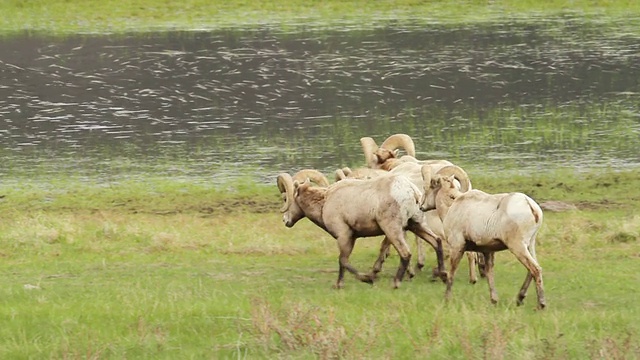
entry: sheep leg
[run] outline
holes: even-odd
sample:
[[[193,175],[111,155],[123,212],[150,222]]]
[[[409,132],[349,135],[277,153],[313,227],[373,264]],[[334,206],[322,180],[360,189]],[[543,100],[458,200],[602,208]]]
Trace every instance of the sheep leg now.
[[[380,248],[379,255],[376,261],[373,266],[372,271],[369,275],[374,281],[377,277],[377,275],[382,269],[383,264],[390,253],[390,247],[391,243],[386,236],[382,242]],[[415,272],[409,265],[406,270],[410,279],[415,276]],[[416,242],[421,241],[416,236]]]
[[[385,231],[387,234],[387,238],[391,243],[397,251],[400,257],[400,264],[397,271],[396,275],[394,278],[394,288],[398,288],[410,264],[411,254],[409,247],[405,240],[404,232],[401,228],[396,231],[392,232]]]
[[[475,252],[467,252],[467,256],[469,265],[469,282],[474,285],[477,281],[476,266],[477,261],[477,257]]]
[[[518,306],[522,305],[528,289],[533,278],[537,279],[536,280],[536,289],[538,297],[538,308],[543,309],[546,307],[546,302],[544,296],[544,292],[542,280],[541,268],[537,262],[537,257],[535,251],[535,234],[531,242],[529,247],[530,255],[533,261],[539,270],[537,275],[530,270],[528,272],[526,276],[523,284],[519,292],[517,299],[517,304]]]
[[[494,266],[495,252],[484,252],[485,265],[486,277],[488,282],[491,302],[496,305],[498,301],[498,296],[495,288],[494,275]]]
[[[531,281],[533,278],[532,274],[528,271],[523,284],[518,294],[517,301],[517,305],[519,306],[523,305],[523,302],[526,296],[528,288],[530,285]]]
[[[372,278],[376,278],[378,273],[382,270],[383,263],[389,255],[391,243],[386,236],[381,243],[380,248],[379,255],[376,261],[373,266],[371,274]]]
[[[416,235],[415,238],[416,245],[417,261],[415,268],[415,272],[420,272],[424,266],[425,265],[426,255],[422,240]]]
[[[486,276],[486,267],[484,255],[481,253],[476,253],[477,263],[478,270],[480,274],[480,277],[485,278]]]
[[[538,308],[543,310],[546,306],[546,302],[544,296],[542,273],[542,269],[534,257],[525,246],[523,241],[518,241],[515,245],[510,248],[511,251],[522,264],[528,269],[528,273],[518,295],[518,305],[521,305],[531,281],[527,278],[532,277],[536,283],[536,289],[538,297]],[[530,248],[535,255],[535,246],[533,241]]]
[[[450,249],[450,268],[449,273],[446,280],[446,285],[445,300],[448,301],[452,298],[452,287],[455,274],[461,259],[464,254],[465,250],[465,242],[463,238],[458,241],[452,241]]]
[[[434,249],[436,253],[437,261],[437,269],[433,269],[433,278],[440,277],[443,282],[446,281],[447,275],[446,270],[444,264],[444,258],[443,251],[442,240],[434,233],[429,229],[423,226],[418,223],[410,223],[408,229],[416,235],[431,245]]]
[[[409,248],[405,241],[403,239],[398,244],[396,248],[400,256],[400,264],[394,279],[394,288],[399,288],[401,282],[407,269],[409,268],[411,255]]]
[[[338,244],[340,252],[339,261],[339,270],[338,279],[335,286],[336,289],[341,289],[344,285],[344,273],[345,269],[355,275],[358,280],[372,284],[373,280],[369,274],[361,274],[350,264],[348,260],[351,253],[354,247],[355,243],[355,238],[351,237],[346,238],[338,238]]]

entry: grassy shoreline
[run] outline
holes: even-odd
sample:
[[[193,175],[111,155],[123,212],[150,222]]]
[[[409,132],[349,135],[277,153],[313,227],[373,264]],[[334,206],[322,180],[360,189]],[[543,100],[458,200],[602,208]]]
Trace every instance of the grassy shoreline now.
[[[231,180],[227,183],[219,184],[151,176],[119,181],[86,181],[86,179],[60,175],[54,179],[49,178],[44,187],[42,181],[33,183],[27,179],[16,181],[6,178],[0,188],[0,211],[30,211],[34,210],[53,211],[66,210],[71,211],[120,210],[147,213],[186,213],[204,211],[210,213],[222,207],[227,212],[250,212],[261,213],[278,211],[280,197],[274,184],[257,183],[250,179]],[[640,197],[632,195],[634,189],[640,187],[640,168],[627,170],[598,169],[586,172],[575,172],[568,169],[560,169],[524,174],[508,173],[508,176],[496,177],[491,173],[468,170],[474,181],[475,187],[491,192],[517,191],[527,193],[539,202],[550,201],[561,201],[598,208],[597,204],[609,204],[608,208],[636,209],[640,208]]]
[[[25,31],[59,35],[79,33],[119,33],[135,31],[200,30],[270,26],[287,28],[298,27],[320,27],[333,26],[368,27],[391,21],[414,22],[426,24],[451,23],[462,23],[548,17],[566,14],[572,14],[599,22],[603,15],[613,21],[640,16],[640,6],[637,2],[620,0],[532,1],[503,0],[488,2],[479,0],[459,1],[424,1],[402,0],[373,2],[362,0],[313,2],[298,0],[294,1],[276,0],[263,2],[190,0],[181,2],[146,0],[129,1],[115,0],[101,1],[65,0],[34,0],[30,1],[8,0],[0,3],[0,33],[13,34]]]

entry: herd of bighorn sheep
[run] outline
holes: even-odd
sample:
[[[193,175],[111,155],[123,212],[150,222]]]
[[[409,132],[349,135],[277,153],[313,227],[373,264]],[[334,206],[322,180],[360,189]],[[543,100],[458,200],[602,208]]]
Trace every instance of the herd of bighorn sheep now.
[[[284,173],[278,175],[277,184],[284,202],[281,210],[285,225],[290,228],[305,217],[334,237],[339,247],[339,268],[336,288],[343,288],[345,270],[351,272],[358,280],[373,284],[392,245],[401,259],[392,285],[397,288],[407,272],[411,278],[416,272],[410,267],[411,252],[405,237],[405,231],[415,233],[418,258],[416,270],[424,267],[425,257],[422,240],[434,248],[437,260],[433,275],[446,283],[445,299],[450,299],[453,280],[461,258],[466,252],[468,257],[470,282],[476,283],[476,265],[488,282],[491,302],[497,304],[498,298],[495,288],[493,271],[495,252],[508,249],[528,270],[517,297],[517,304],[522,305],[531,281],[535,280],[539,309],[546,307],[541,270],[536,258],[535,247],[536,236],[543,220],[542,210],[534,200],[522,193],[489,194],[473,188],[468,174],[461,168],[446,160],[418,160],[415,156],[415,147],[412,138],[405,134],[395,134],[387,138],[379,147],[371,137],[364,137],[360,139],[367,167],[352,169],[344,167],[335,171],[335,183],[330,183],[324,174],[314,169],[306,169],[292,175]],[[369,273],[361,273],[348,262],[358,237],[384,236],[377,259]],[[444,267],[445,246],[449,257],[450,265],[448,273]],[[398,156],[401,147],[407,155]]]

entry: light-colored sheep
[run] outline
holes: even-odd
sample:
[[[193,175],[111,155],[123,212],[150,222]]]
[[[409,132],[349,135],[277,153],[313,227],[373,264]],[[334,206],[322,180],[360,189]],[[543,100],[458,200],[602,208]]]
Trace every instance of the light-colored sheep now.
[[[370,137],[364,137],[360,139],[361,144],[365,158],[366,163],[368,168],[377,169],[389,170],[398,164],[404,161],[411,161],[412,158],[415,159],[415,146],[410,136],[405,134],[394,134],[390,136],[378,147],[374,139]],[[407,155],[405,159],[401,161],[398,157],[398,148],[403,148]]]
[[[421,188],[423,184],[422,167],[418,162],[405,162],[398,165],[389,171],[379,170],[381,169],[358,168],[353,170],[347,167],[340,169],[336,171],[336,181],[348,178],[353,179],[362,179],[371,178],[388,174],[393,174],[405,176],[413,183]],[[440,237],[444,236],[442,228],[442,222],[434,209],[425,213],[426,225]],[[481,261],[474,252],[468,252],[467,255],[469,263],[469,279],[470,283],[477,283],[476,264],[478,263],[481,276],[484,276]],[[374,274],[382,270],[382,265],[389,254],[390,242],[382,241],[379,256],[373,267]],[[421,240],[416,237],[416,246],[417,258],[416,269],[411,271],[411,276],[416,271],[420,271],[424,266],[426,257],[424,248]],[[431,165],[432,173],[434,174],[444,167],[452,165],[449,161],[443,160],[423,161],[422,163]],[[470,189],[472,185],[467,176],[462,184],[456,179],[457,186],[464,192]],[[434,278],[441,275],[435,271],[433,271]]]
[[[419,188],[422,188],[421,165],[431,165],[434,172],[445,166],[454,165],[446,160],[419,160],[415,158],[415,145],[411,137],[406,134],[399,133],[391,135],[378,147],[374,139],[370,137],[364,137],[360,139],[361,144],[367,166],[371,170],[367,172],[366,169],[355,169],[353,175],[348,177],[362,178],[359,173],[364,173],[376,175],[382,170],[387,171],[394,170],[394,172],[402,174],[409,177]],[[418,259],[416,269],[419,270],[425,265],[425,250],[421,241],[416,238],[416,250]],[[403,149],[407,154],[399,158],[399,149]],[[471,282],[475,282],[475,268],[474,268]],[[470,255],[470,261],[475,261],[473,255]],[[336,180],[341,176],[337,171]]]
[[[484,253],[486,277],[488,281],[491,301],[497,304],[498,298],[495,288],[493,269],[495,252],[507,249],[527,268],[528,272],[517,298],[517,305],[522,304],[532,279],[535,279],[538,299],[538,308],[543,309],[546,305],[543,286],[542,270],[536,259],[535,246],[536,236],[543,220],[543,213],[539,205],[527,195],[519,193],[488,194],[479,190],[472,190],[463,193],[455,187],[453,175],[443,175],[444,169],[433,178],[430,166],[423,166],[424,190],[420,208],[424,211],[435,209],[443,222],[444,234],[450,249],[450,266],[445,297],[450,300],[453,280],[460,260],[465,251],[475,251]],[[461,168],[453,167],[461,174],[466,174]]]
[[[441,165],[441,166],[454,165],[446,160],[418,160],[415,156],[415,145],[411,137],[406,134],[394,134],[390,136],[378,147],[375,141],[370,137],[364,137],[360,139],[361,144],[367,166],[369,169],[379,169],[388,171],[405,163],[417,163],[421,165],[427,164],[436,166]],[[398,157],[400,148],[405,149],[406,155]]]
[[[335,288],[342,288],[345,268],[363,282],[373,283],[376,273],[363,274],[350,265],[348,260],[357,238],[383,235],[397,250],[401,258],[400,265],[394,279],[394,287],[399,287],[410,260],[411,253],[404,237],[404,231],[408,230],[434,245],[438,260],[438,268],[444,273],[442,246],[441,240],[429,229],[424,224],[424,215],[419,208],[420,190],[405,177],[392,175],[366,180],[344,180],[327,187],[310,187],[310,179],[302,182],[293,179],[289,174],[284,173],[277,176],[277,185],[283,196],[284,203],[281,209],[286,227],[292,227],[301,219],[305,217],[336,238],[340,252],[339,261],[339,273]]]

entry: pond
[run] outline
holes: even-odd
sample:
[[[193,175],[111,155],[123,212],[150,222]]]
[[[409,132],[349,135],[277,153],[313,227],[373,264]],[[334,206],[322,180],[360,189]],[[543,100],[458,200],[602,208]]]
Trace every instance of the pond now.
[[[576,18],[566,17],[533,22],[493,23],[460,26],[393,24],[371,29],[280,30],[272,29],[142,33],[126,35],[80,35],[61,39],[27,35],[0,39],[0,150],[3,157],[0,175],[4,182],[22,178],[39,179],[65,174],[102,182],[153,175],[221,184],[237,177],[271,183],[278,173],[311,167],[330,173],[339,167],[365,165],[359,139],[368,135],[380,142],[393,133],[407,133],[413,137],[419,159],[444,158],[477,172],[508,171],[532,172],[563,167],[579,169],[640,167],[640,38]]]

